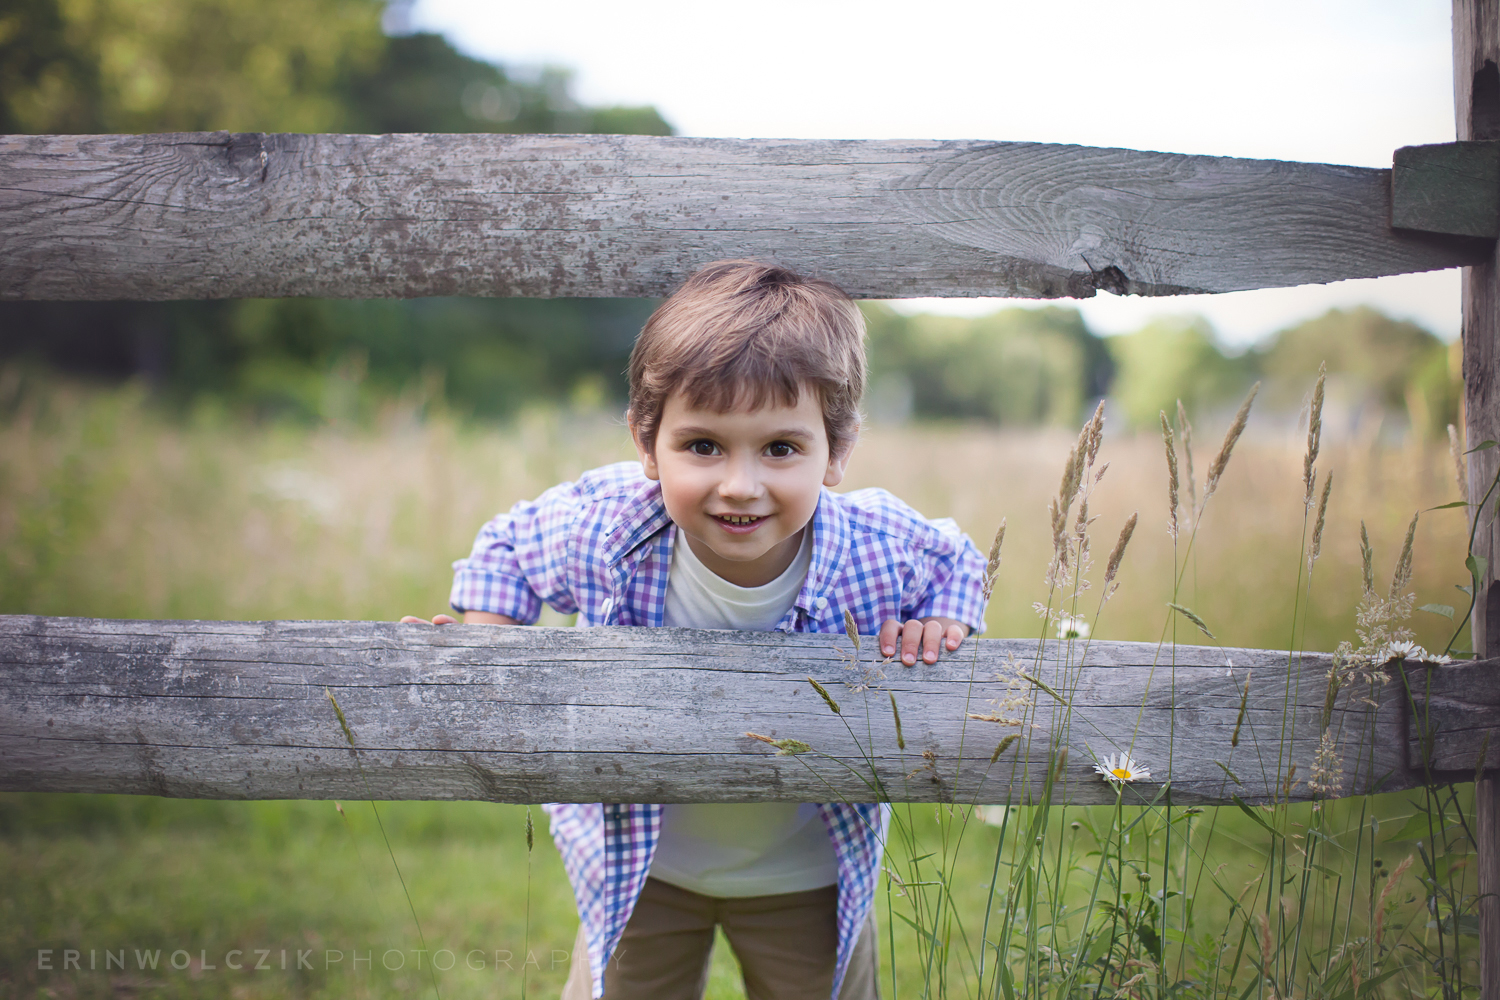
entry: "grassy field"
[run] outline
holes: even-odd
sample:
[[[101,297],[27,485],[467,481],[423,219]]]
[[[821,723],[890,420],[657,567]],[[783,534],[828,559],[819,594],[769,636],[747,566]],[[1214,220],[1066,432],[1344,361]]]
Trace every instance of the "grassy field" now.
[[[289,802],[230,803],[12,794],[0,796],[0,996],[407,996],[438,990],[446,997],[556,995],[576,926],[570,893],[543,824],[528,854],[524,807],[471,803],[382,803],[383,837],[368,803]],[[597,413],[534,412],[503,428],[465,427],[392,404],[374,427],[241,426],[209,411],[184,424],[159,420],[139,392],[17,385],[0,393],[0,612],[140,618],[391,618],[444,611],[451,560],[465,553],[480,522],[511,503],[599,463],[631,456],[622,427]],[[1386,447],[1375,437],[1325,444],[1321,466],[1337,474],[1315,589],[1292,635],[1305,523],[1301,483],[1303,430],[1261,430],[1253,420],[1193,543],[1179,600],[1195,608],[1226,646],[1329,648],[1351,636],[1360,587],[1359,521],[1368,522],[1378,572],[1388,578],[1411,513],[1457,498],[1445,446]],[[846,487],[885,486],[930,516],[952,516],[984,546],[1003,516],[1009,523],[1004,560],[988,623],[990,635],[1039,636],[1045,628],[1033,610],[1052,549],[1046,510],[1073,435],[957,427],[872,428],[858,449]],[[1144,814],[1131,839],[1110,809],[1052,809],[1040,826],[1058,882],[1085,892],[1106,846],[1115,880],[1152,866],[1196,892],[1181,894],[1182,921],[1156,963],[1190,978],[1187,934],[1241,920],[1256,951],[1254,925],[1234,916],[1233,894],[1256,886],[1264,837],[1256,822],[1233,808],[1181,816],[1164,825]],[[1104,550],[1132,510],[1142,518],[1121,572],[1122,588],[1095,624],[1095,637],[1156,641],[1178,627],[1168,611],[1174,563],[1160,438],[1106,438],[1100,459],[1111,463],[1091,506]],[[1359,838],[1349,865],[1311,876],[1308,939],[1371,938],[1380,877],[1431,837],[1410,795],[1283,809],[1281,837]],[[901,872],[936,872],[954,906],[938,912],[930,900],[914,907],[955,932],[935,963],[953,996],[973,989],[971,953],[996,867],[998,828],[930,805],[905,810],[901,866],[929,850],[937,857]],[[1459,605],[1465,576],[1462,514],[1438,510],[1418,522],[1413,583],[1417,604]],[[900,918],[914,912],[912,897],[895,899],[895,961],[886,960],[887,996],[916,995],[932,979],[916,931]],[[1429,928],[1415,871],[1389,900],[1405,907],[1383,930],[1418,964]],[[1445,617],[1418,613],[1417,642],[1440,651],[1453,627]],[[739,996],[731,955],[718,949],[710,997]],[[1223,426],[1199,428],[1198,480]],[[1416,970],[1382,988],[1407,994],[1430,989]],[[414,968],[422,949],[453,966],[435,974]],[[141,970],[135,953],[161,949],[156,970]],[[65,948],[79,951],[79,969],[63,969]],[[241,949],[244,970],[226,968],[229,950]],[[52,970],[38,968],[39,949],[52,949]],[[1036,814],[1024,809],[1011,820],[1022,830]],[[1048,923],[1067,924],[1056,897]]]

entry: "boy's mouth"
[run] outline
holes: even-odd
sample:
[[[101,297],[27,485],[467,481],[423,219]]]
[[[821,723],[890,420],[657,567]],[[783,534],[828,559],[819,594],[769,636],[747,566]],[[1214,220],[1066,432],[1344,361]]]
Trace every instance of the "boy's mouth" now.
[[[756,524],[765,517],[758,515],[724,514],[719,515],[713,515],[719,522],[727,527],[738,528],[746,528]]]

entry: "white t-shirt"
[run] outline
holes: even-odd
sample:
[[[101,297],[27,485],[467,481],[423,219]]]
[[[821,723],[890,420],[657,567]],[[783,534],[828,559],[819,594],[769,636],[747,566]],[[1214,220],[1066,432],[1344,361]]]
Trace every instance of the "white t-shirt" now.
[[[836,884],[838,863],[828,833],[815,805],[790,803],[665,804],[659,841],[649,874],[656,879],[705,895],[723,898],[792,893]],[[701,563],[678,528],[675,536],[665,604],[664,625],[709,629],[772,630],[792,606],[803,585],[811,559],[811,529],[805,529],[798,554],[785,572],[765,586],[745,588],[728,582]]]

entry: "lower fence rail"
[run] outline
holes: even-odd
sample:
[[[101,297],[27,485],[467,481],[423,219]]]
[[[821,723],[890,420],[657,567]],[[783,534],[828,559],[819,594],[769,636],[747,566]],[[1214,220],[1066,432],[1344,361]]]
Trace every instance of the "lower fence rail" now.
[[[1038,800],[1050,778],[1052,802],[1115,802],[1115,789],[1095,767],[1125,753],[1151,773],[1128,788],[1128,800],[1150,801],[1169,784],[1172,802],[1206,804],[1347,796],[1473,778],[1486,761],[1500,764],[1500,662],[1385,666],[1374,683],[1331,685],[1328,654],[1120,642],[978,639],[931,665],[884,662],[867,636],[858,649],[848,636],[626,628],[569,629],[350,622],[134,621],[0,615],[0,790],[127,793],[224,799],[335,798],[612,802],[890,801],[1019,804]]]

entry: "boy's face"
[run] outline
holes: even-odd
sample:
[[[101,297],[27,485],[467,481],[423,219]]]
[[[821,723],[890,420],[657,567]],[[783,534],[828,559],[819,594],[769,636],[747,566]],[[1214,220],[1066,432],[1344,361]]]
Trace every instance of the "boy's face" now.
[[[843,480],[848,448],[840,456],[831,454],[819,398],[814,392],[804,391],[796,406],[769,405],[753,411],[736,410],[724,413],[689,406],[680,393],[671,394],[665,403],[653,452],[643,449],[637,436],[636,444],[647,477],[660,481],[666,509],[700,560],[720,577],[741,586],[759,586],[774,580],[795,559],[803,530],[812,518],[823,485],[834,487]]]

